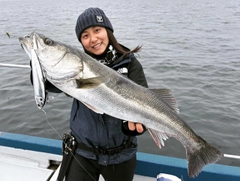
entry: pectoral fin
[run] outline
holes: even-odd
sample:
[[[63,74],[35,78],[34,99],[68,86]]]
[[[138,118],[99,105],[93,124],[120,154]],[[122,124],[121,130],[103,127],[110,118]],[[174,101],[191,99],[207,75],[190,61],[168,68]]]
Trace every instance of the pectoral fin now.
[[[82,79],[76,79],[77,87],[77,88],[84,89],[88,89],[97,87],[101,84],[106,82],[110,79],[109,78],[99,77],[92,77],[94,78]]]

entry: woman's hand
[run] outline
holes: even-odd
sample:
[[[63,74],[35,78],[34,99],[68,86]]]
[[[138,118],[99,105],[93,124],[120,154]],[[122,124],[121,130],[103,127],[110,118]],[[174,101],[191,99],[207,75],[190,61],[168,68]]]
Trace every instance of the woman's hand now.
[[[135,130],[139,133],[143,133],[144,129],[142,124],[141,123],[137,123],[128,121],[128,126],[129,130],[134,131]]]

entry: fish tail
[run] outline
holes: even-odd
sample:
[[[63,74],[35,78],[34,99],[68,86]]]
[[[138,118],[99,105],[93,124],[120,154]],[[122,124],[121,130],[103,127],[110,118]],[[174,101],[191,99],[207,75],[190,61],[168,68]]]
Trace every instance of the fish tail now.
[[[222,156],[223,158],[223,154],[216,148],[207,143],[206,141],[202,140],[204,142],[203,146],[199,149],[194,151],[187,151],[188,165],[188,173],[189,177],[193,178],[197,176],[205,165],[217,162]]]

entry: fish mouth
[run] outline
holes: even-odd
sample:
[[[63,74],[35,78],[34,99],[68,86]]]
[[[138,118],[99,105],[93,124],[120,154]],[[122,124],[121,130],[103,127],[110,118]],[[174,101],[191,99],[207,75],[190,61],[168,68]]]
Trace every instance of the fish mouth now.
[[[22,37],[19,38],[20,43],[24,50],[27,50],[24,48],[26,48],[30,51],[32,49],[37,49],[37,33],[34,32],[29,35],[26,35]]]
[[[21,44],[21,46],[28,55],[31,60],[31,40],[29,35],[25,35],[24,37],[20,37],[19,40]]]
[[[25,44],[27,40],[28,43],[30,40],[30,35],[26,35],[22,37],[19,37],[19,40],[21,44]]]
[[[23,48],[28,46],[26,44],[29,42],[30,38],[29,40],[23,37],[20,37],[19,40],[21,44],[21,46],[24,50],[26,48]]]
[[[32,58],[31,53],[32,48],[33,50],[37,50],[38,49],[38,45],[37,40],[39,36],[38,35],[36,32],[32,32],[30,35],[26,35],[22,37],[19,38],[19,42],[21,43],[21,46],[25,51],[28,55],[30,59]]]

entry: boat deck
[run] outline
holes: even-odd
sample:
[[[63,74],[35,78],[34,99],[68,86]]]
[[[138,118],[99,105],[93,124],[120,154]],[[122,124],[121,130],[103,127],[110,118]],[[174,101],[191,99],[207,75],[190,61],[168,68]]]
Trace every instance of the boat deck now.
[[[0,177],[0,181],[33,181],[41,181],[45,180],[50,181],[55,181],[57,177],[57,171],[62,158],[61,156],[62,144],[61,140],[56,140],[47,138],[43,138],[25,135],[2,132],[0,132],[0,168],[1,172]],[[186,159],[175,158],[138,152],[137,155],[137,164],[134,181],[156,181],[156,177],[160,172],[169,174],[173,176],[174,175],[186,181],[210,181],[214,180],[221,181],[240,181],[240,167],[217,164],[211,164],[204,167],[199,175],[195,178],[189,178],[187,172],[187,163]],[[34,156],[33,152],[42,152]],[[103,181],[102,177],[100,181]]]
[[[56,168],[59,164],[61,160],[61,156],[59,155],[52,154],[40,152],[12,148],[10,147],[0,146],[0,171],[1,169],[0,180],[3,181],[14,181],[19,180],[24,181],[28,181],[32,180],[37,181],[44,181],[49,180],[54,173],[54,167]]]
[[[0,180],[3,181],[33,181],[31,180],[38,181],[56,181],[58,173],[60,167],[59,166],[61,162],[62,156],[58,155],[41,152],[27,150],[12,148],[10,147],[0,146],[0,171],[1,169]],[[138,175],[135,174],[134,181],[156,181],[156,179],[151,177],[147,177]],[[104,181],[103,177],[100,177],[99,181]]]

